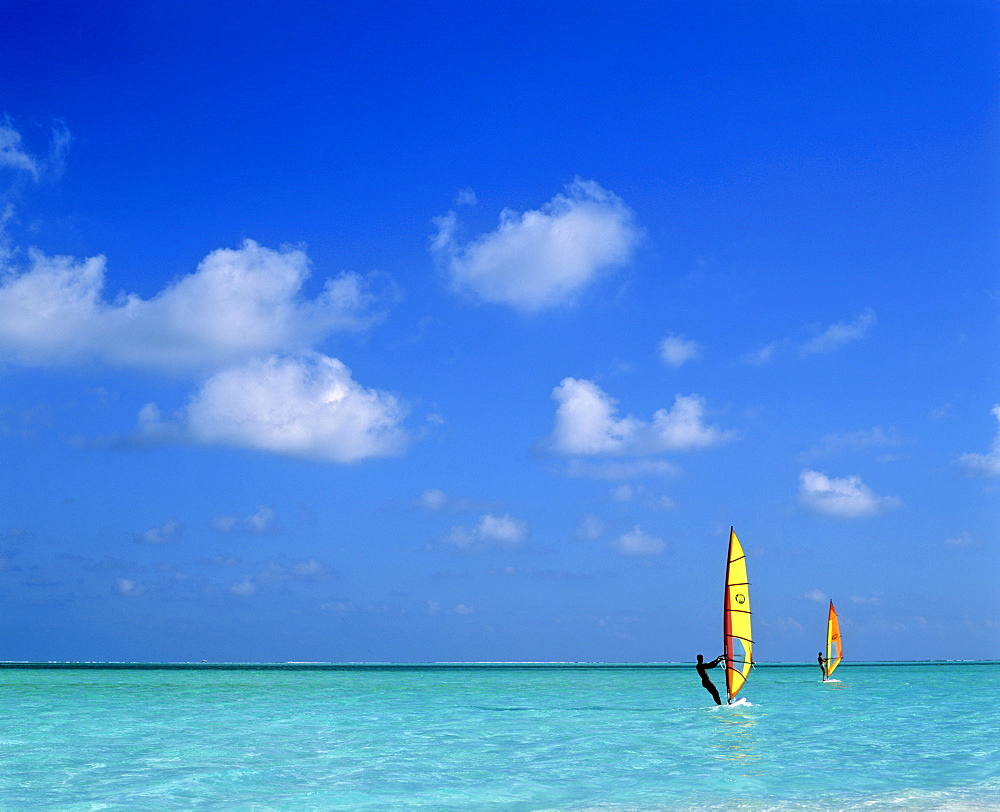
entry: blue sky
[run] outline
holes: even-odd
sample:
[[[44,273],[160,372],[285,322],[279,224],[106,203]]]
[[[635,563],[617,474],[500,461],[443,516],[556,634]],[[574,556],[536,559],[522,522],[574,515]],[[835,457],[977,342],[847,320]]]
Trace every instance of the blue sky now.
[[[997,6],[987,2],[746,4],[216,3],[211,4],[11,2],[0,33],[0,446],[5,474],[0,498],[0,658],[9,660],[680,661],[721,651],[722,579],[730,524],[748,552],[759,660],[811,660],[824,641],[827,600],[838,605],[847,660],[998,657],[1000,620],[993,592],[1000,576],[998,319]]]

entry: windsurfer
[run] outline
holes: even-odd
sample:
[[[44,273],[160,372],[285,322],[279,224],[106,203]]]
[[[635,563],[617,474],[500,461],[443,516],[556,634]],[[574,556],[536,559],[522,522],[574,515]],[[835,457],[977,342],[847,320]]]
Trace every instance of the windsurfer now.
[[[717,690],[707,673],[707,669],[713,668],[725,659],[725,655],[721,655],[709,663],[705,663],[702,654],[698,654],[696,668],[701,678],[702,684],[710,693],[713,697],[717,705],[722,705],[721,700]]]
[[[821,669],[823,681],[826,681],[828,677],[827,674],[827,661],[822,652],[818,652],[818,663]]]

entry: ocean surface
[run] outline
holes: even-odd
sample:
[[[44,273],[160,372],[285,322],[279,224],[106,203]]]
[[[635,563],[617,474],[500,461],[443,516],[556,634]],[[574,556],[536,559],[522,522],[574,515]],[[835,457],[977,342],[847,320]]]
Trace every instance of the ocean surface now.
[[[691,665],[179,666],[40,667],[0,663],[0,810],[603,810],[1000,810],[1000,662],[841,665],[836,682],[822,683],[817,665],[758,666],[743,692],[747,705],[715,707]]]

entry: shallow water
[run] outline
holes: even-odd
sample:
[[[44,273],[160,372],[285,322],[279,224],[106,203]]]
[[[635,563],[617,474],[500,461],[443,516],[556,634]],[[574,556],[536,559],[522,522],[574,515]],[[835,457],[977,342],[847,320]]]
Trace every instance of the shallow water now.
[[[743,693],[750,705],[716,708],[691,667],[530,667],[506,666],[232,670],[220,669],[0,669],[0,809],[188,809],[676,810],[693,808],[763,810],[830,809],[969,810],[1000,809],[1000,664],[841,665],[836,683],[821,683],[817,666],[758,667]]]

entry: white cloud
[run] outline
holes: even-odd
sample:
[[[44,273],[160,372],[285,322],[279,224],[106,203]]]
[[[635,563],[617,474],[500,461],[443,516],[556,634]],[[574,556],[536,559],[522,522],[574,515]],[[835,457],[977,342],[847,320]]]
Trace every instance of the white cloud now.
[[[40,174],[39,163],[24,150],[21,145],[21,134],[8,125],[0,124],[0,167],[6,167],[30,174],[37,181]]]
[[[580,459],[571,459],[568,464],[566,473],[570,476],[583,477],[600,480],[617,481],[647,477],[674,478],[680,474],[677,466],[663,459],[642,459],[594,462]]]
[[[314,583],[328,580],[337,576],[326,565],[312,558],[302,562],[287,564],[274,561],[268,561],[262,570],[254,575],[245,575],[243,580],[231,586],[229,591],[234,594],[246,596],[256,593],[259,585],[292,581]]]
[[[820,472],[807,469],[800,473],[799,501],[802,505],[814,513],[843,518],[860,518],[878,515],[897,508],[902,504],[897,497],[878,496],[856,476],[841,478],[831,478]]]
[[[165,522],[162,526],[147,530],[134,536],[136,542],[141,544],[154,545],[160,545],[168,543],[174,540],[180,532],[181,526],[176,520],[170,519]]]
[[[968,546],[976,543],[974,538],[968,531],[964,531],[957,536],[946,539],[944,543],[953,546]]]
[[[754,352],[746,354],[743,358],[744,363],[756,366],[761,366],[772,361],[778,351],[780,342],[770,342]]]
[[[868,332],[877,322],[873,309],[868,308],[851,322],[840,322],[832,324],[822,333],[800,347],[800,354],[805,355],[830,352],[845,344],[860,340],[866,336]]]
[[[0,286],[0,354],[26,365],[63,365],[94,359],[117,366],[175,372],[200,371],[219,368],[276,351],[302,353],[331,331],[364,329],[382,316],[373,311],[381,300],[395,293],[375,293],[373,279],[347,273],[326,281],[322,292],[311,301],[300,294],[309,273],[309,261],[303,250],[269,250],[248,239],[238,250],[219,249],[209,254],[192,274],[184,276],[149,300],[121,293],[112,303],[102,298],[107,263],[102,255],[83,260],[62,256],[48,257],[35,250],[29,251],[30,267],[21,273],[6,268]]]
[[[829,596],[820,590],[815,588],[806,592],[804,596],[807,599],[819,603],[825,603],[829,601]]]
[[[242,581],[232,585],[230,588],[230,592],[237,595],[246,596],[256,593],[256,587],[251,577],[246,575]]]
[[[589,515],[582,518],[577,527],[576,537],[582,539],[593,540],[601,536],[605,529],[605,522],[597,516]]]
[[[519,213],[505,208],[496,230],[478,237],[463,245],[456,238],[457,216],[452,212],[435,220],[438,231],[432,242],[432,253],[448,275],[453,290],[472,294],[487,302],[509,304],[521,310],[531,312],[574,302],[579,293],[609,268],[627,263],[642,234],[633,222],[633,214],[620,198],[593,182],[577,178],[542,208]]]
[[[611,548],[622,554],[630,556],[648,556],[662,553],[666,548],[665,542],[661,539],[642,530],[640,526],[636,525],[633,530],[621,535],[610,543]]]
[[[640,503],[653,510],[673,510],[677,508],[677,504],[671,497],[664,495],[656,495],[644,486],[630,483],[624,483],[611,489],[608,496],[612,501],[621,502],[635,502]]]
[[[624,483],[611,489],[609,496],[613,501],[620,502],[630,502],[634,500],[636,493],[635,487],[629,483]]]
[[[132,597],[143,594],[145,590],[144,586],[140,583],[134,580],[125,578],[118,578],[116,581],[116,587],[120,595]]]
[[[966,475],[973,477],[984,477],[989,478],[1000,477],[1000,430],[991,442],[990,451],[984,454],[974,453],[965,453],[958,458],[958,462]],[[1000,421],[1000,403],[991,408],[991,413]]]
[[[275,513],[270,507],[261,506],[254,514],[247,518],[247,525],[254,533],[263,533],[273,526],[275,518]]]
[[[449,500],[447,494],[438,489],[426,489],[415,502],[416,505],[430,511],[440,511],[446,506]]]
[[[513,548],[521,546],[527,538],[528,526],[526,522],[513,518],[509,515],[498,516],[491,514],[484,514],[475,526],[456,526],[444,537],[444,541],[466,551],[477,551],[492,548]]]
[[[734,431],[724,431],[704,424],[704,400],[698,395],[683,396],[677,395],[672,409],[659,409],[654,414],[651,428],[652,436],[652,445],[655,450],[683,450],[712,447],[732,440],[736,435]]]
[[[871,596],[870,597],[864,596],[856,596],[852,595],[851,598],[852,603],[860,605],[879,605],[883,602],[879,597]]]
[[[551,396],[558,402],[554,429],[550,439],[550,447],[558,453],[570,455],[637,455],[705,448],[726,442],[735,438],[735,432],[721,430],[704,423],[704,400],[698,395],[676,396],[673,408],[656,410],[651,423],[646,423],[630,416],[622,418],[616,416],[616,402],[593,382],[567,377],[554,389]]]
[[[228,533],[240,530],[254,534],[262,534],[276,530],[276,512],[268,506],[261,506],[251,515],[243,518],[235,514],[228,514],[217,516],[211,520],[210,526],[219,532]]]
[[[702,354],[702,345],[697,341],[689,340],[677,335],[670,335],[661,342],[659,347],[661,360],[669,366],[678,367],[689,361],[699,359]]]
[[[830,434],[823,437],[818,444],[805,453],[805,457],[823,457],[845,452],[861,452],[870,448],[889,447],[898,447],[904,445],[905,441],[899,438],[893,430],[886,431],[880,425],[868,430],[862,430],[837,434]]]
[[[209,524],[212,528],[220,532],[226,533],[234,531],[239,524],[240,520],[239,516],[232,514],[227,514],[214,517]]]
[[[556,422],[552,437],[553,448],[560,453],[582,455],[610,453],[620,453],[633,442],[642,425],[640,421],[630,417],[615,418],[616,402],[601,390],[594,382],[567,377],[552,392],[551,397],[559,403],[556,413]]]
[[[173,421],[163,422],[155,405],[149,403],[139,415],[139,436],[151,441],[185,441],[207,445],[223,445],[336,462],[352,462],[366,458],[399,454],[409,439],[399,425],[405,410],[391,394],[363,388],[352,379],[350,371],[339,360],[316,354],[300,359],[273,356],[221,372],[209,378]]]
[[[474,191],[470,188],[465,188],[458,192],[455,199],[455,207],[466,206],[475,206],[478,202]]]

